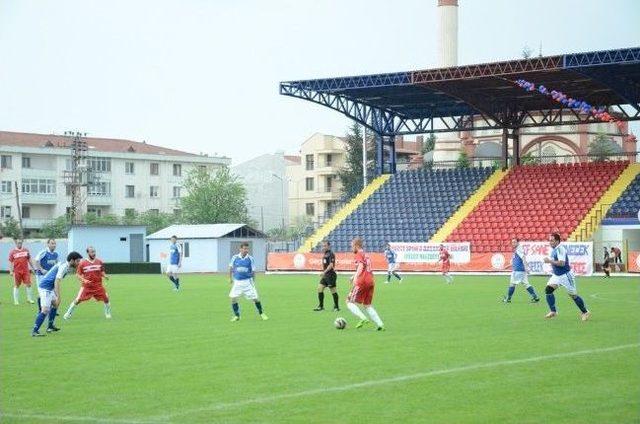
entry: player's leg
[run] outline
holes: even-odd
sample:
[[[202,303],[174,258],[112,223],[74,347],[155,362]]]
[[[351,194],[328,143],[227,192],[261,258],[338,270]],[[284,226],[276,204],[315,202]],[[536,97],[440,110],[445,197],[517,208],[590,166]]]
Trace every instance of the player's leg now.
[[[14,280],[13,295],[14,305],[19,305],[19,289],[20,283],[16,274],[14,272]]]
[[[591,314],[587,309],[585,305],[584,300],[578,295],[577,291],[577,287],[575,279],[571,271],[563,276],[564,278],[564,287],[566,288],[569,295],[573,300],[576,305],[579,309],[581,313],[581,317],[582,321],[588,320]]]
[[[534,287],[528,282],[528,276],[525,271],[525,273],[523,273],[522,282],[524,285],[526,290],[529,294],[531,297],[531,302],[536,303],[540,301],[540,299],[536,292]]]
[[[60,302],[59,298],[55,298],[53,302],[51,304],[50,310],[48,316],[48,323],[47,332],[56,332],[60,330],[59,328],[54,325],[54,322],[57,315],[57,312]]]
[[[368,287],[363,297],[362,302],[365,310],[371,319],[376,325],[378,331],[384,331],[384,325],[376,310],[372,305],[373,296],[374,292],[374,285]]]
[[[334,282],[333,286],[330,286],[330,292],[331,292],[334,304],[334,307],[333,312],[338,311],[340,310],[339,305],[339,296],[337,292],[336,284]]]
[[[396,277],[399,280],[400,284],[402,282],[402,278],[397,271],[398,267],[398,264],[394,264],[392,271],[392,275]]]
[[[263,307],[261,302],[259,299],[258,293],[252,278],[247,282],[244,292],[245,297],[249,300],[251,300],[254,302],[256,309],[262,320],[268,320],[268,316],[263,312]]]
[[[552,318],[556,316],[557,312],[555,304],[555,298],[554,291],[557,289],[558,285],[555,281],[556,280],[555,276],[552,276],[546,286],[545,289],[546,300],[549,307],[549,313],[544,318]]]
[[[179,285],[176,279],[174,265],[168,265],[167,271],[167,275],[169,279],[173,284],[174,286],[174,290],[178,290],[179,289]]]
[[[320,311],[324,310],[324,290],[326,286],[325,283],[325,278],[327,278],[323,276],[317,287],[318,306],[313,310],[316,311]]]
[[[503,297],[503,302],[506,303],[511,303],[511,300],[513,295],[515,291],[515,288],[518,283],[518,275],[516,271],[512,271],[510,278],[510,282],[507,290],[507,294]]]
[[[354,285],[351,290],[346,302],[347,307],[349,310],[351,312],[361,320],[356,326],[357,329],[361,327],[369,321],[366,316],[360,309],[356,303],[359,303],[359,294],[361,291],[360,287]]]
[[[105,317],[106,319],[110,319],[112,318],[110,301],[108,295],[104,289],[105,288],[102,288],[102,292],[95,298],[98,300],[102,300],[104,304],[104,311]]]
[[[84,294],[85,296],[85,287],[81,286],[78,293],[76,297],[71,303],[69,307],[63,316],[63,319],[66,320],[70,319],[74,310],[82,301],[86,300]]]
[[[40,309],[36,317],[33,329],[32,330],[32,336],[45,336],[39,333],[39,330],[48,315],[51,303],[55,295],[53,291],[43,290],[39,290],[40,305]]]
[[[387,275],[386,279],[385,284],[389,284],[391,282],[392,268],[392,264],[388,264],[388,268]]]

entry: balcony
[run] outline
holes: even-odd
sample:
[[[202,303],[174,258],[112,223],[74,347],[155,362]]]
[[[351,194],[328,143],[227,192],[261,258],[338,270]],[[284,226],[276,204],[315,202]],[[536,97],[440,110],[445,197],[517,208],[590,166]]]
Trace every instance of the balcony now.
[[[56,169],[50,169],[28,168],[22,168],[22,178],[29,178],[52,179],[57,180],[60,175]]]
[[[104,206],[107,205],[112,205],[113,201],[112,195],[110,194],[88,194],[87,197],[87,204]]]
[[[37,229],[42,228],[42,226],[53,221],[53,219],[47,218],[24,218],[22,219],[23,227],[26,229]]]
[[[24,204],[39,204],[54,205],[58,203],[58,199],[57,194],[50,194],[28,193],[20,193],[21,202]]]

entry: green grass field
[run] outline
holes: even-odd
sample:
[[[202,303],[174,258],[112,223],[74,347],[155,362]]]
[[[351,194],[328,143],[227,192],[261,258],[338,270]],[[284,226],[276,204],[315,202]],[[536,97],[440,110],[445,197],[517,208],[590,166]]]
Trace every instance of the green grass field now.
[[[28,336],[36,313],[33,305],[12,306],[9,276],[0,276],[1,370],[0,404],[3,423],[17,422],[282,423],[631,423],[640,421],[640,281],[627,278],[579,278],[579,289],[593,315],[592,321],[580,323],[575,305],[560,288],[558,299],[559,317],[545,321],[546,303],[529,304],[525,291],[518,287],[512,305],[500,303],[509,277],[461,276],[449,287],[438,276],[407,276],[403,285],[384,285],[380,276],[374,303],[388,330],[377,333],[372,327],[354,330],[355,318],[343,307],[343,312],[313,312],[317,277],[308,275],[260,276],[257,283],[269,321],[260,321],[252,304],[242,301],[242,321],[229,323],[228,286],[225,276],[183,276],[183,290],[176,294],[162,276],[115,275],[108,284],[113,306],[113,320],[104,320],[101,303],[82,303],[70,321],[58,320],[61,332],[38,339]],[[61,316],[74,295],[78,284],[72,276],[63,281]],[[338,314],[350,323],[345,331],[334,330],[333,321]],[[346,276],[338,280],[342,303],[347,289]],[[531,281],[542,294],[545,280],[535,276]]]

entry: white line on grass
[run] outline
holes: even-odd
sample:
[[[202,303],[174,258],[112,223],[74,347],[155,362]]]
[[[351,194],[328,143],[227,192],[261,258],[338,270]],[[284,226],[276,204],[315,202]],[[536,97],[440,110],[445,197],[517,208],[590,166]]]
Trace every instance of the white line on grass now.
[[[139,419],[129,418],[104,418],[88,416],[59,416],[40,414],[0,413],[0,417],[28,420],[80,422],[91,422],[111,424],[157,424],[170,422],[174,418],[201,412],[216,411],[240,407],[248,405],[269,403],[289,399],[333,392],[341,392],[382,385],[421,379],[425,378],[505,366],[538,362],[551,359],[557,359],[576,356],[609,352],[640,347],[640,343],[562,353],[510,360],[483,363],[406,375],[339,386],[320,388],[297,392],[261,397],[234,402],[213,404],[209,406],[187,410],[183,410],[177,413],[160,416]]]
[[[576,356],[609,352],[640,347],[640,343],[610,347],[554,354],[518,359],[475,364],[464,366],[424,372],[413,374],[368,381],[340,386],[327,387],[303,391],[256,398],[226,403],[220,403],[195,409],[181,411],[176,413],[163,416],[154,417],[154,419],[167,420],[186,415],[203,412],[216,411],[256,404],[261,404],[275,402],[283,400],[334,392],[341,392],[382,385],[421,379],[431,377],[449,374],[459,373],[497,367],[538,362],[551,359],[556,359]]]
[[[602,300],[606,301],[622,303],[635,304],[640,304],[640,302],[638,301],[629,300],[625,299],[617,299],[619,298],[613,299],[609,298],[600,296],[600,293],[594,293],[590,295],[590,297],[597,300]],[[630,293],[616,293],[616,295],[621,295],[623,296]],[[636,293],[632,293],[630,294],[634,294]]]

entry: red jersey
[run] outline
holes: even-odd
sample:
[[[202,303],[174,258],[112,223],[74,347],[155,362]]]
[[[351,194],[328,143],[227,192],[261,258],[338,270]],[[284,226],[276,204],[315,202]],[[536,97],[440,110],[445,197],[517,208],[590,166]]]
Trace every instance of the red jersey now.
[[[441,249],[439,255],[440,260],[445,264],[449,263],[450,257],[450,253],[445,249]]]
[[[355,256],[355,262],[357,267],[359,264],[363,264],[363,269],[361,273],[355,282],[356,285],[373,285],[374,281],[373,274],[371,267],[371,260],[369,256],[362,249],[357,252]]]
[[[14,273],[19,274],[29,274],[29,267],[30,255],[29,251],[25,248],[21,248],[19,249],[15,248],[10,251],[8,260],[13,264]]]
[[[88,259],[82,259],[79,264],[77,268],[77,273],[83,280],[83,286],[98,286],[102,285],[102,281],[104,269],[104,263],[100,259],[96,258],[92,261]]]

